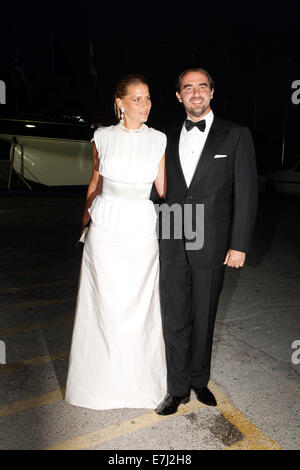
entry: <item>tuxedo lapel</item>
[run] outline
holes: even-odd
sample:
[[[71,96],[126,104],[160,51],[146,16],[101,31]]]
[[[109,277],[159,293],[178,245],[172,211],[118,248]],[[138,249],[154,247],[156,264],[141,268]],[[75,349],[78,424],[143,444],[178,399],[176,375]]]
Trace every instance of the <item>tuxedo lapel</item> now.
[[[170,154],[174,156],[173,161],[174,167],[176,174],[178,174],[185,188],[187,189],[187,186],[180,160],[179,149],[179,143],[181,132],[182,126],[179,126],[174,132],[172,142],[172,148]]]
[[[214,118],[213,122],[208,135],[201,155],[193,177],[190,185],[190,189],[194,185],[198,183],[208,169],[213,160],[214,155],[217,154],[218,149],[221,144],[224,140],[228,132],[228,130],[220,125],[218,118]]]

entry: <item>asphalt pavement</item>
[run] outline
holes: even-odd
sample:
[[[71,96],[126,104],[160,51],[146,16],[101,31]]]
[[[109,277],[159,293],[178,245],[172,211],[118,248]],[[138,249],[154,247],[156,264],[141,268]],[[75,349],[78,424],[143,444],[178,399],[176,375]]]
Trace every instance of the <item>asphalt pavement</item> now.
[[[104,449],[113,451],[146,449],[167,450],[300,449],[299,411],[300,406],[299,383],[300,361],[300,198],[295,196],[260,195],[257,226],[251,251],[248,255],[245,267],[239,270],[226,268],[224,288],[221,296],[215,330],[210,387],[217,397],[218,406],[214,408],[202,405],[193,394],[190,404],[180,406],[177,414],[167,417],[160,417],[150,410],[128,409],[97,411],[72,406],[63,400],[77,291],[81,254],[76,245],[85,195],[71,192],[32,195],[29,190],[24,193],[3,193],[0,202],[1,231],[0,290],[0,449]]]

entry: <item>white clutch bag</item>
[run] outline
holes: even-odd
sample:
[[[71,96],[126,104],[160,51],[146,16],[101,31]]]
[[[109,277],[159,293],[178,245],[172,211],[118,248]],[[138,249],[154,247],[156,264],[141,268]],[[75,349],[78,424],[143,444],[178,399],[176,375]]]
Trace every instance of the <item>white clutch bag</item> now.
[[[85,242],[89,227],[88,224],[84,229],[77,243],[77,247],[81,249],[82,251]]]

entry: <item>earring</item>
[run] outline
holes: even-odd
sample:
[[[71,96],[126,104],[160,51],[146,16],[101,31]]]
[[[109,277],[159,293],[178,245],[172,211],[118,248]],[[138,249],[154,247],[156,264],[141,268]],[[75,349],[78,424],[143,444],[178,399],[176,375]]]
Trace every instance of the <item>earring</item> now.
[[[120,118],[122,122],[124,118],[124,110],[125,109],[121,108],[121,115]]]

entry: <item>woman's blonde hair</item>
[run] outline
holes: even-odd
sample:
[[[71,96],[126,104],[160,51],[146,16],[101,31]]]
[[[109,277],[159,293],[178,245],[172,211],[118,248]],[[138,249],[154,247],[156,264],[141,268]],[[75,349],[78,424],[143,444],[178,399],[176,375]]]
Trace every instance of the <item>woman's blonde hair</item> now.
[[[144,84],[148,86],[148,83],[146,79],[142,75],[138,74],[128,74],[124,76],[118,81],[118,82],[115,89],[114,100],[114,108],[115,114],[118,120],[122,119],[121,118],[121,111],[119,107],[117,106],[116,99],[118,98],[122,99],[127,95],[128,89],[129,86],[134,85],[140,83]]]

